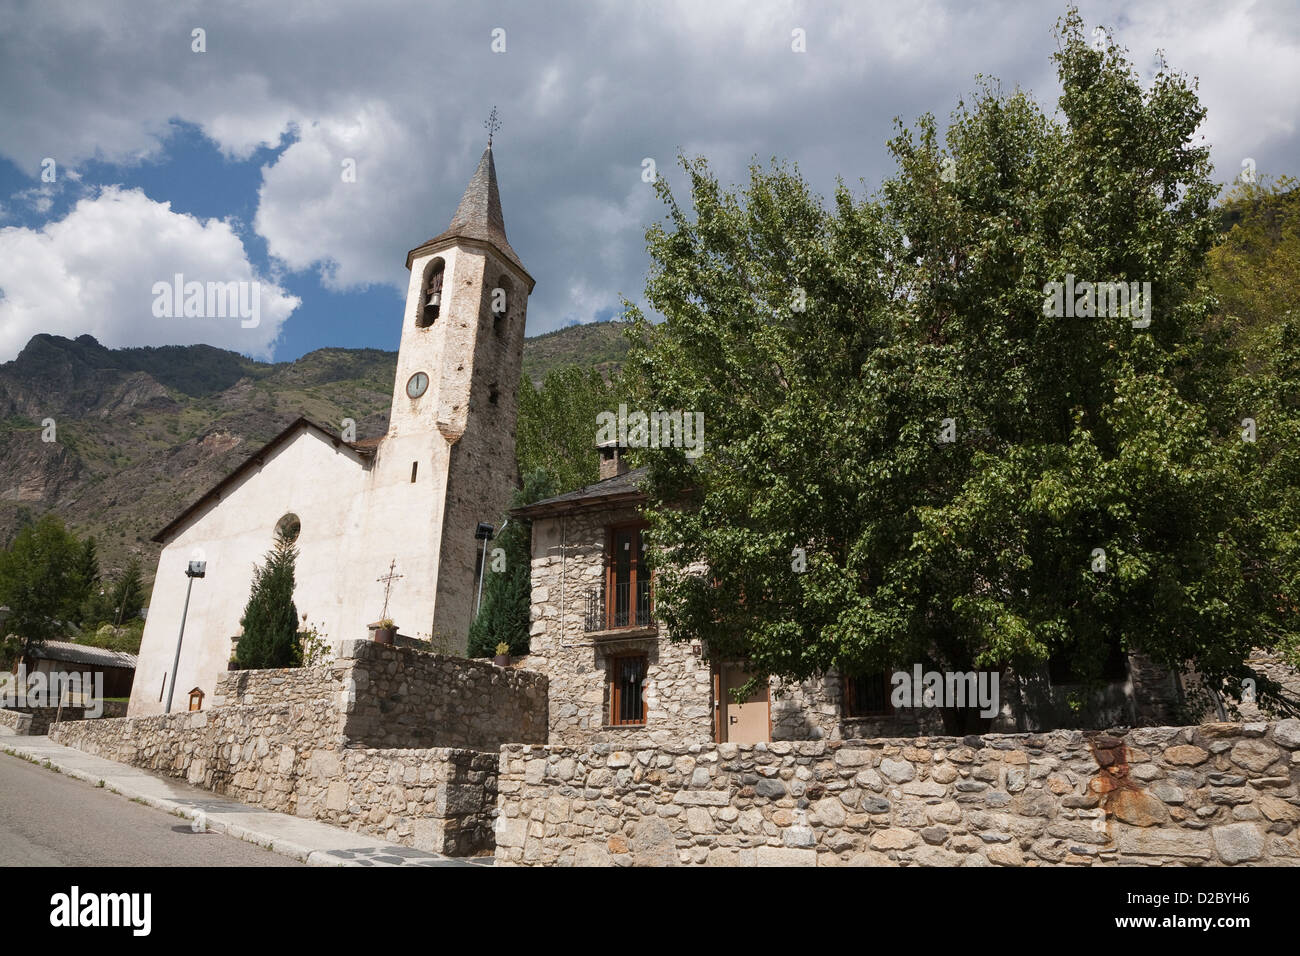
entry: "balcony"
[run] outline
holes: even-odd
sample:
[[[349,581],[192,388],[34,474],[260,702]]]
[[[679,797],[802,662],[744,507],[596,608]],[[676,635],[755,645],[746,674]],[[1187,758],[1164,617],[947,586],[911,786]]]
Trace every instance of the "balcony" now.
[[[587,592],[584,632],[590,633],[654,627],[650,580],[634,582],[621,582],[613,585],[612,594],[605,585],[592,588]]]

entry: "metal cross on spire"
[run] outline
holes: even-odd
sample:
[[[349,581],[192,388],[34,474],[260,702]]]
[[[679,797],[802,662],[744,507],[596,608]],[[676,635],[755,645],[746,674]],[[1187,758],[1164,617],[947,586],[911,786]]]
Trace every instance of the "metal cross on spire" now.
[[[501,128],[501,125],[496,107],[493,106],[488,119],[483,125],[487,128],[489,133],[488,144],[489,148],[491,147],[494,133]]]

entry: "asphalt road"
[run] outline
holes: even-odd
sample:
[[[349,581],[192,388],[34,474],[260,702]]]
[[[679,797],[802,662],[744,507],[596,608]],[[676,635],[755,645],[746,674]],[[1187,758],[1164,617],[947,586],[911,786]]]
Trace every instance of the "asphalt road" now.
[[[70,778],[8,754],[0,753],[0,866],[199,866],[203,867],[298,866],[297,862],[250,843],[219,834],[194,832],[189,821],[131,801],[104,788]]]

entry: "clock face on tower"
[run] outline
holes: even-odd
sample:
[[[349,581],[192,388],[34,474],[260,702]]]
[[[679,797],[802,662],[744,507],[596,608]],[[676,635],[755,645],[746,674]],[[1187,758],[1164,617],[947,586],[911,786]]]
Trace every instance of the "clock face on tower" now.
[[[427,374],[423,372],[416,372],[408,381],[406,389],[408,396],[413,399],[417,399],[423,395],[427,389],[429,383],[429,379]]]

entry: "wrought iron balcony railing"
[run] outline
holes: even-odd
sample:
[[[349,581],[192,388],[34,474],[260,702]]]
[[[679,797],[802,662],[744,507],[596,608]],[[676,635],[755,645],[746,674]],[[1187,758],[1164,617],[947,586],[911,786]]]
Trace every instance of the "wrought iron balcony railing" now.
[[[630,582],[615,583],[612,596],[604,585],[588,590],[585,619],[585,631],[590,632],[623,628],[647,627],[653,624],[651,592],[649,579],[637,582],[634,594]]]

